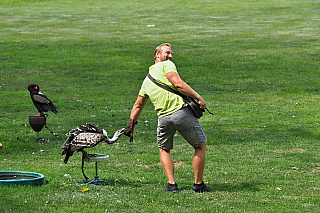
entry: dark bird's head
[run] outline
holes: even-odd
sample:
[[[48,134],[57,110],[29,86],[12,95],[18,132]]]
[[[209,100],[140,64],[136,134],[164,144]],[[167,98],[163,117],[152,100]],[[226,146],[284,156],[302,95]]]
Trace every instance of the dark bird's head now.
[[[120,137],[120,136],[124,134],[124,132],[125,128],[122,129],[117,131],[116,131],[113,137],[114,138],[109,139],[111,138],[108,138],[107,133],[104,129],[103,132],[103,134],[105,137],[104,141],[109,144],[112,144],[116,142]]]
[[[31,93],[29,94],[34,93],[32,94],[37,93],[40,91],[40,90],[38,85],[36,84],[30,84],[28,87],[28,91]]]

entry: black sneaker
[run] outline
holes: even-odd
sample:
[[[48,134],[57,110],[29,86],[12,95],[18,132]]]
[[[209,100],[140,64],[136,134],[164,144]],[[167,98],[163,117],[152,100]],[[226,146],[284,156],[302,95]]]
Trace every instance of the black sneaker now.
[[[192,190],[193,192],[198,193],[207,192],[211,191],[211,187],[205,185],[203,181],[201,184],[194,184]]]
[[[163,191],[172,192],[173,193],[177,193],[178,191],[177,184],[175,183],[176,184],[172,184],[168,183],[166,187],[167,188],[163,188]]]

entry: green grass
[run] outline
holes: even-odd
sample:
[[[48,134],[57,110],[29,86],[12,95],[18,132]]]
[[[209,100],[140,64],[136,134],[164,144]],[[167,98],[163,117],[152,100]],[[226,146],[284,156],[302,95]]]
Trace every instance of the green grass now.
[[[181,0],[154,2],[143,0],[124,1],[80,0],[1,0],[0,6],[0,142],[4,145],[0,150],[0,170],[29,171],[44,174],[48,184],[40,187],[0,187],[0,212],[210,212],[320,212],[319,161],[319,70],[319,14],[320,4],[314,0],[295,1],[289,0],[259,0],[189,1]],[[99,177],[108,181],[109,186],[88,186],[89,190],[82,193],[83,187],[76,184],[84,179],[81,173],[81,154],[76,152],[65,166],[63,162],[61,146],[64,141],[44,129],[39,134],[47,141],[39,143],[28,122],[28,116],[37,114],[27,91],[28,84],[37,82],[40,88],[59,108],[58,115],[49,114],[47,124],[53,131],[66,138],[65,133],[79,125],[88,122],[94,123],[107,130],[110,134],[126,125],[130,112],[148,68],[153,62],[153,53],[156,46],[166,41],[173,45],[174,61],[182,78],[204,97],[208,106],[216,115],[205,114],[200,120],[208,137],[207,160],[204,179],[212,188],[212,192],[203,194],[190,193],[193,182],[192,159],[193,151],[179,135],[175,139],[173,158],[176,164],[176,180],[181,191],[178,195],[161,192],[167,182],[160,163],[156,139],[157,116],[150,101],[146,106],[135,131],[134,143],[130,143],[127,137],[120,138],[119,142],[112,145],[102,144],[88,151],[92,153],[101,153],[110,155],[110,161],[99,163]],[[94,178],[94,164],[85,163],[85,170],[88,176]],[[68,179],[64,174],[71,174],[72,180]],[[16,140],[16,136],[25,141]]]

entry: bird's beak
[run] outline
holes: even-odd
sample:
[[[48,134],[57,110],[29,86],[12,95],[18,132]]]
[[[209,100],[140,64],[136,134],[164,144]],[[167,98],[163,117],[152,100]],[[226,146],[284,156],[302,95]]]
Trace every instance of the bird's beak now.
[[[32,88],[36,89],[39,87],[35,86]]]

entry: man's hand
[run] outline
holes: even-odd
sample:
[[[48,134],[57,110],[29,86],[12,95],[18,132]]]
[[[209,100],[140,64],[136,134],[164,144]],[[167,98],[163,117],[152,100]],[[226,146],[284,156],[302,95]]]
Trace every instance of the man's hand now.
[[[199,100],[198,98],[198,104],[201,106],[198,106],[202,109],[205,109],[206,107],[206,103],[202,97],[200,96]]]
[[[134,141],[133,140],[133,134],[134,128],[138,123],[138,121],[135,122],[130,118],[126,126],[124,131],[124,135],[128,136],[129,138],[130,136],[130,142]]]

